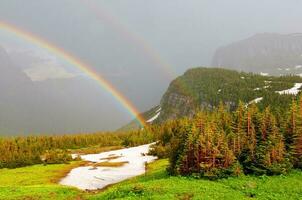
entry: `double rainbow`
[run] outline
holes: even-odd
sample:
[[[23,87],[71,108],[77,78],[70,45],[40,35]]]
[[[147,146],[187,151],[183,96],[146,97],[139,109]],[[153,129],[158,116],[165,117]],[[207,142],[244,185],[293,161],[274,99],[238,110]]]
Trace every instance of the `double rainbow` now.
[[[86,64],[74,56],[62,49],[35,35],[29,32],[20,29],[13,25],[4,22],[0,22],[0,31],[1,29],[10,33],[31,43],[49,51],[61,58],[73,66],[77,68],[90,77],[90,78],[95,80],[98,84],[115,98],[134,118],[136,118],[139,123],[142,127],[146,125],[145,120],[140,116],[139,112],[132,104],[128,99],[124,97],[124,96],[99,74]]]

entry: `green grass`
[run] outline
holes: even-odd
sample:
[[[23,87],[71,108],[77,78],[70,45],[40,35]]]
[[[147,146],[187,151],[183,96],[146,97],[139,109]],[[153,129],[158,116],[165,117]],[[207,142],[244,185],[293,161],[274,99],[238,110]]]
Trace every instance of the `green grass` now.
[[[88,199],[94,200],[101,199],[158,199],[162,200],[169,199],[210,199],[228,199],[232,200],[243,199],[284,199],[288,200],[297,199],[302,199],[302,171],[295,171],[287,176],[278,176],[270,177],[264,176],[260,177],[244,176],[237,178],[231,178],[215,181],[203,180],[199,180],[191,178],[181,177],[169,177],[165,170],[167,164],[168,164],[166,160],[159,160],[149,165],[149,170],[147,174],[118,184],[111,187],[100,194],[88,196]]]
[[[80,191],[76,189],[69,187],[61,186],[55,183],[71,169],[79,165],[79,162],[74,162],[69,164],[45,165],[37,165],[26,167],[19,168],[15,169],[0,169],[0,199],[3,200],[19,200],[17,199],[28,200],[44,199],[47,200],[61,200],[75,199],[82,195]]]
[[[167,160],[159,160],[148,165],[148,172],[144,175],[120,183],[103,190],[96,193],[89,193],[77,190],[76,188],[62,186],[55,183],[61,177],[73,167],[77,166],[80,163],[73,163],[69,165],[46,165],[48,166],[38,165],[15,169],[0,169],[0,199],[3,200],[36,200],[40,199],[51,200],[82,200],[80,199],[89,200],[126,199],[130,200],[137,199],[158,199],[162,200],[179,199],[187,200],[192,199],[203,199],[207,200],[218,199],[234,200],[241,199],[285,199],[287,200],[302,199],[302,171],[294,171],[290,174],[286,176],[263,177],[244,176],[237,178],[231,178],[214,181],[204,180],[182,177],[172,177],[168,176],[165,169],[168,163]]]

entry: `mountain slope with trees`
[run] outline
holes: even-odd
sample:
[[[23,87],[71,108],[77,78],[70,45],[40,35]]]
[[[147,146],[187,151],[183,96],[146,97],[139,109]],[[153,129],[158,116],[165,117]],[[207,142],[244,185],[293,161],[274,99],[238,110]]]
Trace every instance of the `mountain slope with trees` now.
[[[157,114],[156,112],[160,107],[160,112],[158,116],[152,123],[162,123],[168,120],[180,118],[186,116],[191,117],[199,110],[211,110],[215,108],[222,102],[226,105],[227,109],[232,110],[236,109],[240,100],[246,105],[256,102],[261,110],[270,105],[273,112],[277,111],[281,112],[286,110],[291,102],[292,98],[297,95],[287,91],[285,91],[292,88],[298,83],[302,83],[302,77],[291,75],[275,77],[276,76],[265,76],[257,74],[241,72],[219,68],[205,68],[201,67],[199,68],[190,69],[181,76],[172,81],[168,89],[162,98],[159,106],[155,107],[144,113],[141,114],[147,121]],[[135,127],[135,120],[126,126],[126,129]],[[300,88],[297,88],[296,94]]]
[[[302,34],[288,34],[264,33],[261,34],[257,34],[251,37],[219,48],[215,53],[212,60],[212,66],[217,67],[226,67],[230,69],[242,70],[245,71],[259,73],[261,72],[273,75],[288,74],[302,74]]]

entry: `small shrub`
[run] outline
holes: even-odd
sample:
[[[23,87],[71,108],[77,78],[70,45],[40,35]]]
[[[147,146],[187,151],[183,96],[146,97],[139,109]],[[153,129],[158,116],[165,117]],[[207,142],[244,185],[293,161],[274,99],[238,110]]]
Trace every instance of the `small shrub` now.
[[[42,160],[44,164],[60,164],[67,163],[72,160],[72,158],[70,154],[65,150],[61,150],[57,149],[58,150],[47,150],[43,156],[41,156]]]

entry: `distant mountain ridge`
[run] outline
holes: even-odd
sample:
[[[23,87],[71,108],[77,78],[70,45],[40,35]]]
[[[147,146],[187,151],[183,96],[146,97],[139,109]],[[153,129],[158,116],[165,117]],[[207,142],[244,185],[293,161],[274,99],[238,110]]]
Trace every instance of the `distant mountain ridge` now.
[[[33,82],[22,70],[23,68],[13,62],[14,58],[7,53],[4,48],[0,47],[0,135],[46,134],[55,134],[99,131],[103,129],[109,129],[114,127],[109,127],[111,122],[112,124],[117,123],[118,117],[106,116],[106,120],[102,120],[104,117],[104,110],[108,111],[119,112],[109,108],[111,103],[105,98],[110,98],[103,94],[100,90],[99,86],[93,81],[84,77],[78,77],[70,79],[51,79],[44,81]]]
[[[302,82],[302,78],[298,76],[284,76],[280,77],[268,76],[264,76],[257,74],[241,72],[219,68],[200,68],[189,69],[181,76],[172,81],[167,91],[163,96],[159,105],[142,114],[147,123],[161,123],[171,119],[181,118],[185,116],[192,117],[195,113],[197,111],[201,109],[211,110],[216,107],[222,102],[231,110],[236,108],[240,100],[247,106],[252,103],[257,103],[260,108],[270,106],[275,110],[279,109],[287,112],[287,107],[291,102],[292,98],[299,93]],[[138,126],[135,121],[134,121],[121,129],[130,129]]]
[[[257,34],[249,38],[239,41],[233,43],[217,49],[213,57],[211,65],[215,67],[221,67],[244,71],[260,73],[260,72],[267,73],[271,75],[298,74],[302,74],[302,33],[287,34],[265,33]]]

